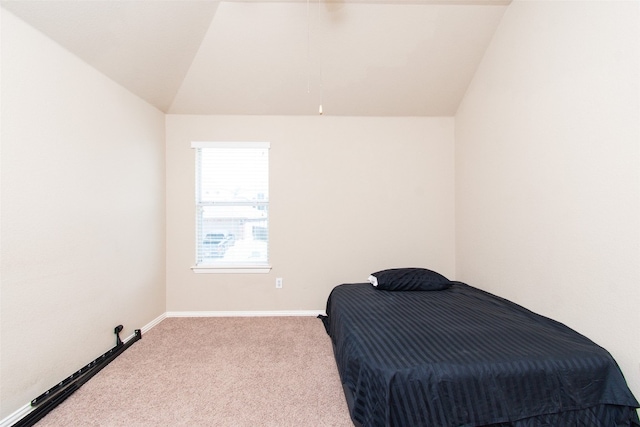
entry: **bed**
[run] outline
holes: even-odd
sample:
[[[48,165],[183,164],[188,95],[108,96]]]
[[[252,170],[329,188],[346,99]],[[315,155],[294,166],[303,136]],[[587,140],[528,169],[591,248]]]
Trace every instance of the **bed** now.
[[[320,316],[330,337],[351,418],[356,426],[420,427],[475,426],[553,427],[586,426],[616,427],[640,425],[637,413],[638,402],[630,391],[617,364],[607,351],[563,324],[536,314],[514,303],[461,282],[450,282],[444,278],[438,286],[419,291],[405,283],[416,283],[416,275],[426,274],[437,278],[437,273],[423,269],[393,269],[378,273],[390,273],[389,286],[367,283],[342,284],[334,288],[327,299],[326,316]],[[412,277],[408,280],[397,274],[408,272]],[[405,285],[396,286],[398,276]]]

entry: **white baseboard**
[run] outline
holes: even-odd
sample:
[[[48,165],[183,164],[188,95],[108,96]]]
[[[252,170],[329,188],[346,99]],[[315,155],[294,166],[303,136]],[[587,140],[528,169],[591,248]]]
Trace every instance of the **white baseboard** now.
[[[284,310],[282,311],[174,311],[166,312],[166,317],[170,318],[171,317],[266,317],[305,316],[311,316],[316,317],[325,312],[321,310]]]
[[[144,334],[157,325],[163,320],[167,317],[167,313],[165,312],[150,322],[146,325],[141,328],[142,335],[143,334]],[[133,337],[133,335],[130,336]]]
[[[28,403],[0,421],[0,427],[9,427],[16,423],[26,416],[34,409],[29,401]],[[167,313],[165,312],[141,328],[141,332],[144,334],[158,324],[167,317]],[[123,339],[123,342],[126,343],[135,336],[135,333]]]
[[[163,320],[167,317],[165,312],[150,322],[146,325],[141,328],[140,329],[143,336],[146,333],[151,329],[157,325]],[[127,342],[135,336],[135,332],[122,340],[125,344]]]
[[[140,329],[143,335],[167,318],[190,317],[288,317],[296,316],[305,317],[323,315],[326,313],[322,310],[284,310],[282,311],[179,311],[165,312]],[[33,409],[30,402],[28,403],[0,421],[0,427],[9,427],[16,423],[29,414]],[[132,334],[122,341],[127,342],[136,335]]]
[[[30,413],[33,409],[30,402],[28,403],[0,421],[0,427],[9,427],[16,423]]]

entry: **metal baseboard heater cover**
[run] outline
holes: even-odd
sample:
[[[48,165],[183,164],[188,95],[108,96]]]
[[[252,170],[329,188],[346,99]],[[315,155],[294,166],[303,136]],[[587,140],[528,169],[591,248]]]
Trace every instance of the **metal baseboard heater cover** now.
[[[65,400],[85,383],[133,344],[142,338],[142,331],[136,328],[134,337],[125,343],[121,339],[119,335],[123,328],[122,324],[113,328],[116,335],[116,346],[80,369],[53,387],[31,401],[31,405],[34,409],[23,418],[11,427],[31,427],[51,411]]]

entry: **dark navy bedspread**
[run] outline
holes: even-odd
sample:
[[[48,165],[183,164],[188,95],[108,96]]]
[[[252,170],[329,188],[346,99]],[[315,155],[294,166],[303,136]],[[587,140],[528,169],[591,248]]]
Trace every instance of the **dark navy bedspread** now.
[[[541,426],[557,427],[586,426],[616,427],[640,425],[636,410],[638,403],[630,391],[617,364],[607,351],[590,340],[560,323],[534,313],[516,304],[460,282],[454,282],[449,289],[438,291],[396,292],[378,290],[369,284],[346,284],[335,287],[327,301],[327,316],[322,319],[332,340],[338,368],[352,419],[355,425],[366,427],[380,426],[407,427],[485,426],[490,425],[526,427]]]

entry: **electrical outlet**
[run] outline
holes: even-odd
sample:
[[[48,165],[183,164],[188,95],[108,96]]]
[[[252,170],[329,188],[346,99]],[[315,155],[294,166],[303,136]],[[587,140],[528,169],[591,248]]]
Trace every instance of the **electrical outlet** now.
[[[282,289],[283,283],[283,279],[281,278],[276,278],[276,288],[280,289],[281,287]]]

